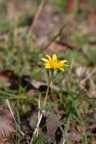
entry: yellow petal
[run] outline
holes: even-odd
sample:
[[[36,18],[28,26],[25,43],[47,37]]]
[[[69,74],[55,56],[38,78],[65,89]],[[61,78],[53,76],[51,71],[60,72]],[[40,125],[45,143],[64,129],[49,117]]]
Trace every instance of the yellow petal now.
[[[46,69],[51,69],[49,68],[55,69],[59,69],[64,72],[64,70],[63,66],[68,66],[68,64],[66,64],[67,60],[63,60],[59,61],[56,54],[53,54],[51,58],[49,55],[46,55],[47,58],[42,58],[42,61],[46,62],[44,64],[44,65]]]
[[[56,54],[53,54],[52,59],[56,61],[57,61],[57,57]]]
[[[47,56],[50,61],[51,59],[52,58],[48,55],[45,55]]]
[[[43,60],[41,61],[48,62],[48,60],[44,58],[41,59]]]
[[[63,68],[59,68],[60,70],[64,72],[64,69]]]
[[[60,61],[59,63],[58,61],[58,66],[61,67],[66,65]]]
[[[66,60],[61,60],[60,62],[62,63],[66,63],[68,61]]]
[[[53,68],[49,65],[46,65],[45,68]]]

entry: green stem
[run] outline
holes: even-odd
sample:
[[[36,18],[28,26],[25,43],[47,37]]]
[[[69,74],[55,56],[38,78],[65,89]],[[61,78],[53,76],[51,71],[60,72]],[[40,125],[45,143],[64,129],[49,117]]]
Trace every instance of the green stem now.
[[[46,93],[44,101],[44,104],[43,105],[45,106],[47,101],[48,95],[49,90],[52,79],[54,70],[53,71],[52,69],[50,78],[49,82]]]

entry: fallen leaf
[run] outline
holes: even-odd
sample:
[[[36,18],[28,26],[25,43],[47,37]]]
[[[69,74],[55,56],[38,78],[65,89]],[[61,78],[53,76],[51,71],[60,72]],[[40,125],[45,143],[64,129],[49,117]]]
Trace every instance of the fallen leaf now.
[[[13,134],[11,133],[15,133],[15,130],[13,126],[11,125],[9,120],[4,118],[0,116],[0,140],[3,140],[5,138],[11,137],[9,136]]]

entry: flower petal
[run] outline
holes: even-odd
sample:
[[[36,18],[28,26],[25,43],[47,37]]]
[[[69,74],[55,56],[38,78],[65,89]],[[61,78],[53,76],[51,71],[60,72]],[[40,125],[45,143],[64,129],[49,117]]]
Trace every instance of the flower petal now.
[[[52,58],[48,55],[45,55],[47,56],[50,61],[51,59]]]
[[[66,60],[61,60],[60,62],[62,63],[66,63],[68,61]]]
[[[60,70],[64,72],[64,69],[63,68],[59,68]]]
[[[41,61],[48,62],[48,60],[44,58],[41,59],[43,60]]]
[[[52,59],[56,61],[57,61],[57,57],[56,54],[53,54]]]
[[[64,66],[68,66],[70,65],[66,64],[67,60],[60,60],[62,61],[58,60],[58,59],[56,54],[53,54],[51,58],[49,55],[46,55],[47,58],[42,58],[42,61],[46,62],[44,64],[45,68],[50,69],[50,68],[55,69],[61,69],[59,70],[64,71],[64,67],[63,69]]]
[[[64,64],[64,66],[68,66],[70,65]]]
[[[46,65],[45,68],[52,68],[52,66],[50,65]]]

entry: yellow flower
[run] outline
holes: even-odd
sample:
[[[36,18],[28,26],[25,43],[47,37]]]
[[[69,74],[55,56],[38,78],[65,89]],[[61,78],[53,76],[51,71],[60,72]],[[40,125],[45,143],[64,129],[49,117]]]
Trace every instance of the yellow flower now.
[[[46,58],[42,58],[42,62],[43,60],[45,62],[44,66],[45,64],[45,68],[50,69],[50,68],[55,69],[61,69],[59,70],[64,71],[64,67],[63,69],[64,66],[69,66],[66,64],[67,60],[63,60],[59,61],[57,58],[56,54],[53,54],[52,58],[48,55],[46,55],[47,59]]]

